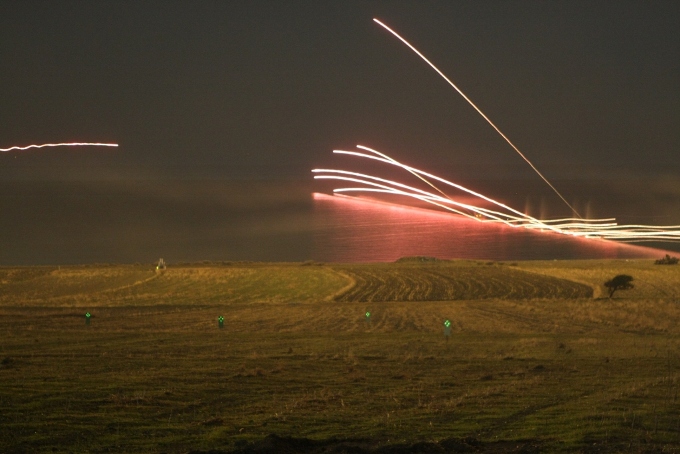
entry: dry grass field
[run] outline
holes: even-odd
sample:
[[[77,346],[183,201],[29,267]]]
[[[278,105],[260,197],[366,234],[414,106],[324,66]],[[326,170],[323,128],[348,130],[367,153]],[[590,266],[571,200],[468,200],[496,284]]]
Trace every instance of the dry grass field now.
[[[315,445],[318,452],[638,452],[680,452],[680,266],[658,266],[649,261],[600,261],[492,263],[468,261],[350,265],[232,263],[173,266],[159,273],[144,265],[0,268],[0,452],[256,452],[269,434],[308,439],[307,452]],[[607,298],[601,283],[617,274],[632,274],[635,287]],[[452,320],[451,338],[444,337],[443,320]],[[224,328],[217,327],[219,315],[224,316]],[[93,314],[88,325],[83,314]]]

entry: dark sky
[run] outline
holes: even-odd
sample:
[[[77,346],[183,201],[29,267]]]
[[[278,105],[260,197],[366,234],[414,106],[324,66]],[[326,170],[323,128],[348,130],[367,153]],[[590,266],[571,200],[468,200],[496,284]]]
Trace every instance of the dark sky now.
[[[637,175],[680,179],[680,2],[672,1],[252,1],[0,1],[0,148],[35,143],[70,141],[111,141],[120,143],[120,149],[58,149],[0,153],[0,180],[122,179],[175,178],[197,179],[310,178],[309,169],[322,165],[343,165],[330,151],[362,143],[449,178],[533,176],[531,171],[464,100],[409,50],[371,20],[376,16],[407,38],[447,74],[549,178],[604,178]]]

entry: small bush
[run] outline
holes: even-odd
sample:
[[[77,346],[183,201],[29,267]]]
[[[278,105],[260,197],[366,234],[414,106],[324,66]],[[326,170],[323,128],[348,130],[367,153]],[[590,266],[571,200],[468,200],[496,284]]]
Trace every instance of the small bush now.
[[[677,257],[672,257],[668,254],[666,254],[664,258],[656,260],[654,264],[661,265],[673,265],[678,264],[679,260]]]

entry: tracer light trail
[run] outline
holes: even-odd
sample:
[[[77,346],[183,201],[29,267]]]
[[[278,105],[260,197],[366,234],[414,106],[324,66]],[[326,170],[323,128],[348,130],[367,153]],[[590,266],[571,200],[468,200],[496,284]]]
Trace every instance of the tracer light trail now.
[[[71,143],[59,143],[37,144],[25,146],[15,146],[8,148],[0,148],[0,152],[6,152],[14,150],[25,150],[33,148],[55,147],[70,146],[85,146],[108,147],[118,147],[118,144],[112,143],[88,143],[75,142]]]
[[[417,188],[400,182],[362,173],[336,169],[314,169],[315,179],[324,179],[355,183],[360,186],[336,188],[333,192],[337,194],[352,193],[379,193],[412,198],[434,205],[449,212],[481,222],[501,223],[510,227],[546,231],[578,237],[606,239],[628,242],[660,241],[669,242],[680,242],[680,226],[618,225],[614,219],[592,219],[570,218],[547,220],[541,220],[524,214],[519,211],[491,198],[452,182],[396,161],[385,154],[364,146],[358,145],[359,151],[334,150],[334,153],[374,160],[400,168],[434,188],[437,193]],[[433,180],[458,190],[496,206],[494,210],[472,204],[458,201],[444,193],[428,180]]]
[[[539,176],[560,198],[578,217],[582,216],[573,208],[561,194],[533,164],[508,138],[455,84],[440,70],[412,45],[397,33],[379,20],[375,18],[373,20],[395,36],[419,56],[423,60],[429,65],[448,83],[483,117],[509,145],[522,157]]]

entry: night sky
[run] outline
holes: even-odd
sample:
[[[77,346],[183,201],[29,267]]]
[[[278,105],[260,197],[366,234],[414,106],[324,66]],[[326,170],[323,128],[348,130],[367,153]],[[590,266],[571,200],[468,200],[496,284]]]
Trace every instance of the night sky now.
[[[637,182],[636,204],[627,205],[627,195],[619,192],[619,209],[597,215],[630,215],[626,222],[636,221],[637,207],[646,207],[652,223],[680,222],[677,206],[680,195],[680,2],[670,1],[359,1],[0,1],[0,148],[51,142],[118,142],[119,148],[59,148],[0,153],[0,225],[5,239],[0,244],[0,264],[40,262],[42,248],[54,248],[53,263],[88,234],[95,249],[103,230],[111,231],[110,252],[124,239],[139,235],[139,244],[148,244],[157,224],[183,217],[177,231],[157,244],[159,253],[204,222],[218,242],[222,223],[238,222],[210,198],[218,192],[224,201],[233,194],[256,194],[252,181],[297,181],[290,203],[262,201],[267,206],[292,213],[311,209],[305,195],[316,189],[310,170],[316,167],[350,167],[331,150],[363,144],[457,182],[516,179],[531,182],[554,204],[562,204],[551,191],[460,95],[405,46],[371,20],[376,16],[415,45],[469,96],[571,202],[598,181]],[[103,249],[71,260],[131,260],[134,254],[114,254]],[[88,200],[52,195],[62,183],[74,194],[92,194]],[[191,182],[189,191],[204,202],[196,202],[177,181]],[[59,246],[70,222],[74,237]],[[290,226],[308,223],[301,218],[282,222]],[[25,250],[36,243],[43,244],[30,255]],[[239,229],[249,232],[261,228],[250,224]],[[207,242],[200,251],[214,251]]]
[[[228,178],[308,178],[311,167],[332,162],[331,149],[362,143],[452,178],[478,175],[531,177],[531,171],[461,97],[401,43],[371,21],[376,16],[406,37],[447,74],[549,178],[607,177],[631,174],[680,177],[680,4],[676,2],[412,1],[405,2],[143,1],[0,1],[0,147],[59,141],[110,141],[121,143],[119,150],[47,150],[0,155],[0,179]]]

